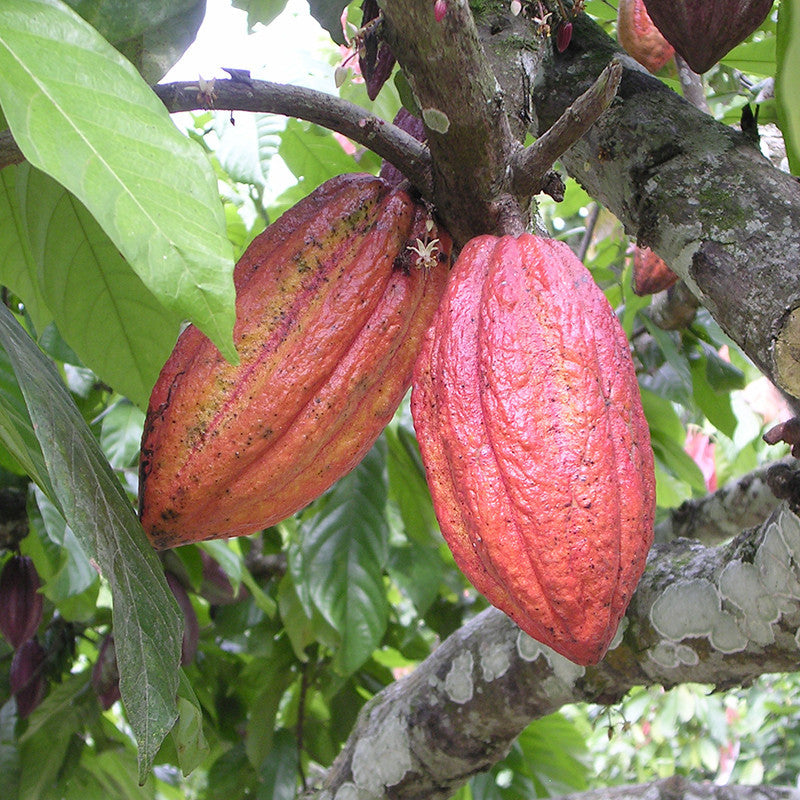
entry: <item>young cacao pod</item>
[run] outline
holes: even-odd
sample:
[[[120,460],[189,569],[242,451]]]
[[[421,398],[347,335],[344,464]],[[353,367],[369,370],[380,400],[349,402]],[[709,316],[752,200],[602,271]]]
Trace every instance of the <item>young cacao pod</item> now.
[[[695,72],[702,73],[708,70],[737,45],[743,41],[761,25],[773,5],[773,0],[643,0],[652,21],[665,38],[684,59]]]
[[[26,718],[41,702],[44,696],[46,688],[45,676],[43,671],[47,653],[35,638],[29,638],[19,646],[12,658],[9,675],[10,689],[16,700],[17,713],[20,718]]]
[[[633,274],[632,287],[635,294],[642,296],[663,291],[671,287],[679,280],[679,276],[671,270],[659,256],[648,248],[634,245],[633,252]]]
[[[0,631],[9,644],[15,649],[34,636],[42,620],[43,606],[43,598],[39,591],[40,583],[38,574],[30,557],[13,555],[6,562],[0,575]]]
[[[98,650],[98,655],[92,669],[91,678],[92,686],[103,709],[108,710],[121,696],[119,685],[120,678],[116,658],[114,640],[112,634],[107,634],[103,640]]]
[[[165,578],[169,587],[173,594],[184,617],[183,632],[181,651],[181,665],[185,666],[193,661],[196,655],[199,641],[199,622],[190,598],[186,589],[179,579],[173,573],[165,572]]]
[[[652,73],[656,73],[666,65],[674,55],[674,49],[655,26],[647,13],[643,0],[619,0],[617,18],[617,38],[625,51]]]
[[[371,175],[343,175],[329,180],[273,223],[253,241],[234,269],[238,311],[233,337],[241,362],[231,366],[199,330],[191,326],[182,333],[153,390],[145,422],[140,461],[140,520],[157,549],[208,539],[249,534],[280,521],[308,504],[360,461],[394,413],[410,383],[413,364],[448,277],[451,245],[446,232],[436,229],[423,205],[412,200],[407,193]]]
[[[655,496],[653,456],[627,340],[609,304],[588,271],[563,243],[524,234],[517,238],[481,236],[470,241],[462,250],[415,369],[412,414],[440,528],[460,568],[490,602],[505,612],[529,635],[579,664],[597,663],[607,650],[643,570],[652,540]]]

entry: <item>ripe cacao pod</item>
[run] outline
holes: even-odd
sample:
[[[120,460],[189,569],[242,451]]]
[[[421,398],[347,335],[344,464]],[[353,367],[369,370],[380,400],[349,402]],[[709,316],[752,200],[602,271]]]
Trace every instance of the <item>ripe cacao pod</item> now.
[[[656,73],[666,65],[674,55],[674,50],[651,20],[645,7],[643,0],[619,0],[617,19],[617,38],[625,51],[652,73]]]
[[[633,283],[632,287],[635,294],[642,296],[663,291],[671,287],[679,280],[679,276],[671,270],[659,256],[648,248],[635,245],[633,251]]]
[[[26,718],[42,701],[46,688],[46,682],[43,670],[47,653],[35,638],[30,638],[21,644],[15,652],[11,663],[9,675],[10,689],[16,700],[17,713],[20,718]]]
[[[0,631],[11,646],[16,649],[35,634],[42,620],[43,606],[43,598],[39,591],[40,583],[38,574],[30,557],[14,555],[7,560],[0,575]]]
[[[743,41],[761,25],[773,5],[773,0],[643,0],[652,21],[678,54],[682,56],[695,72],[702,73],[708,70],[737,45]]]
[[[370,175],[342,175],[328,181],[277,220],[253,241],[235,268],[237,315],[233,337],[241,362],[231,366],[199,330],[191,326],[182,333],[153,390],[145,422],[140,461],[140,519],[154,546],[162,549],[200,540],[249,534],[280,521],[308,504],[360,461],[394,413],[410,383],[413,364],[448,277],[451,245],[446,233],[433,227],[427,211],[404,191]]]
[[[533,637],[580,665],[597,662],[607,650],[643,570],[653,534],[655,488],[653,457],[628,342],[611,308],[587,270],[565,244],[525,234],[518,237],[479,236],[462,250],[415,369],[412,414],[439,524],[458,565],[479,591]]]

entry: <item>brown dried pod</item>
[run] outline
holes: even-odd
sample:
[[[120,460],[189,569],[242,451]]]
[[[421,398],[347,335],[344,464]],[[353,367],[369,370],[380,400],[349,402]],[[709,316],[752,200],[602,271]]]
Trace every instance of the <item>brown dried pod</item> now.
[[[619,0],[617,19],[617,38],[625,51],[652,73],[659,72],[674,56],[674,50],[651,20],[645,7],[643,0]]]
[[[655,489],[653,455],[628,342],[610,305],[585,268],[565,244],[525,234],[517,238],[484,236],[471,240],[461,253],[415,369],[412,411],[426,473],[440,527],[461,569],[482,593],[532,637],[579,664],[596,663],[607,650],[639,580],[653,536]]]
[[[435,226],[424,206],[372,175],[343,175],[329,180],[268,227],[250,246],[236,266],[237,312],[234,339],[241,363],[232,366],[197,328],[190,327],[181,335],[152,392],[144,429],[140,466],[140,518],[154,546],[161,549],[200,540],[249,534],[270,526],[301,509],[359,463],[392,416],[410,384],[413,365],[447,279],[450,262],[450,238]]]
[[[702,73],[708,70],[737,45],[743,41],[761,25],[773,5],[773,0],[643,0],[652,21],[678,54],[682,56],[695,72]]]
[[[0,575],[0,632],[13,648],[17,648],[35,634],[42,620],[43,606],[43,597],[39,592],[40,580],[32,560],[26,556],[13,555],[7,560]]]

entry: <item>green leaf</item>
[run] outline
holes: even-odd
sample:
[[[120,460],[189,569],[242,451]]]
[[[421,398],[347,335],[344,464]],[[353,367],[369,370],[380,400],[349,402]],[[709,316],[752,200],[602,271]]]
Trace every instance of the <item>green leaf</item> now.
[[[62,335],[84,364],[119,392],[129,397],[140,407],[146,407],[151,389],[178,336],[181,320],[179,315],[161,305],[124,260],[113,243],[83,205],[60,185],[40,171],[24,166],[18,174],[17,188],[38,274],[34,277]]]
[[[729,394],[716,392],[708,380],[708,363],[705,355],[690,362],[693,385],[693,398],[706,417],[715,427],[732,439],[738,422],[732,408]]]
[[[12,132],[27,159],[74,193],[97,220],[151,292],[168,307],[196,323],[230,360],[236,358],[231,335],[235,316],[232,274],[232,248],[225,235],[225,223],[213,173],[202,149],[179,133],[162,104],[127,60],[123,58],[82,19],[57,0],[5,0],[0,6],[0,102]]]
[[[302,180],[304,191],[308,193],[331,177],[342,173],[362,171],[355,159],[344,151],[341,145],[329,130],[293,119],[288,119],[278,152],[294,176]]]
[[[203,732],[203,715],[197,698],[183,670],[181,668],[178,695],[178,720],[171,734],[178,758],[178,764],[183,774],[187,775],[200,765],[209,752],[210,748]]]
[[[122,400],[109,407],[103,417],[101,426],[100,443],[102,448],[112,467],[116,469],[124,469],[136,463],[138,458],[145,415],[141,410],[126,400]]]
[[[383,581],[383,568],[387,558],[388,530],[385,514],[387,499],[387,483],[385,471],[386,453],[385,440],[380,439],[356,469],[336,483],[317,503],[310,514],[302,520],[299,538],[290,548],[290,569],[299,593],[309,599],[341,636],[341,644],[335,655],[334,666],[344,675],[351,674],[366,660],[379,643],[387,625],[388,607]]]
[[[782,0],[778,9],[777,46],[777,70],[775,78],[775,92],[778,108],[778,116],[787,152],[790,169],[794,175],[800,174],[800,104],[796,101],[800,94],[800,0]]]
[[[334,42],[340,45],[345,44],[341,23],[341,19],[342,11],[346,8],[348,4],[347,0],[308,0],[310,10],[312,15],[319,23],[331,36]]]
[[[294,735],[289,730],[281,729],[275,733],[273,748],[262,764],[259,774],[259,783],[256,795],[257,800],[293,800],[296,796],[297,784],[298,762],[297,743]]]
[[[0,283],[8,288],[26,303],[26,311],[31,315],[37,328],[43,329],[52,317],[39,289],[34,258],[31,252],[27,226],[23,219],[17,194],[17,175],[24,167],[20,165],[6,167],[0,171]]]
[[[266,184],[272,159],[278,152],[281,140],[281,134],[287,123],[286,118],[277,114],[256,113],[238,117],[234,126],[227,116],[217,115],[213,126],[220,141],[214,152],[224,170],[234,181],[253,184],[262,187]]]
[[[232,0],[233,7],[247,11],[247,16],[248,28],[251,29],[258,23],[266,26],[284,11],[288,0]]]
[[[721,61],[725,65],[751,75],[770,77],[774,76],[776,60],[776,38],[771,35],[758,40],[749,40],[740,44],[728,53]]]
[[[413,434],[406,428],[399,424],[392,424],[384,431],[388,447],[388,456],[389,496],[396,504],[400,513],[407,536],[422,545],[441,541],[436,518],[427,484],[417,443]]]
[[[17,741],[14,733],[17,720],[15,702],[13,698],[9,698],[0,709],[0,797],[9,798],[17,798],[20,778],[20,755]]]
[[[0,348],[0,436],[8,451],[36,484],[42,489],[53,502],[57,502],[41,449],[34,430],[25,402],[10,361],[4,349]]]
[[[113,600],[115,642],[121,680],[120,686],[129,721],[139,745],[139,771],[143,781],[161,742],[176,719],[177,672],[182,634],[178,607],[166,583],[161,565],[150,545],[119,482],[55,370],[4,306],[0,306],[0,343],[13,364],[63,515],[87,555],[94,558],[110,585]]]

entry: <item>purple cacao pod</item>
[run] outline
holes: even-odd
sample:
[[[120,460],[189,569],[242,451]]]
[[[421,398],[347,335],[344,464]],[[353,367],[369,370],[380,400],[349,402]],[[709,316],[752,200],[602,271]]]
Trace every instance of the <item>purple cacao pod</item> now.
[[[402,106],[393,120],[393,124],[423,143],[427,140],[423,122],[420,118],[415,116]],[[399,185],[404,179],[403,174],[394,165],[387,161],[383,161],[381,166],[380,175],[389,185],[394,187]]]
[[[743,41],[761,25],[773,5],[773,0],[644,0],[646,10],[652,21],[665,38],[696,73],[704,73],[737,45]]]
[[[165,575],[168,584],[173,593],[180,608],[184,615],[184,628],[181,651],[181,665],[183,666],[193,661],[197,651],[199,636],[199,623],[193,606],[185,588],[178,578],[168,571]]]
[[[92,669],[92,685],[102,708],[107,711],[121,696],[119,686],[119,676],[113,636],[109,634],[103,640],[100,646],[97,659]]]
[[[204,551],[200,551],[202,566],[202,575],[199,594],[213,606],[227,605],[235,603],[242,599],[248,592],[241,584],[235,592],[228,576],[222,568],[220,564]]]
[[[35,638],[30,638],[21,644],[17,649],[12,660],[10,670],[10,685],[11,693],[15,696],[17,707],[17,713],[20,718],[26,718],[39,704],[45,695],[46,683],[43,668],[46,657],[46,652]]]
[[[43,598],[39,593],[40,581],[32,560],[25,556],[12,556],[6,563],[0,575],[0,630],[10,645],[16,649],[35,634],[42,620]]]

